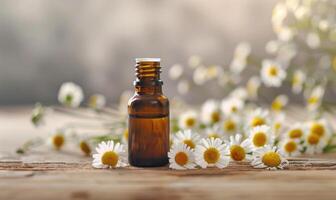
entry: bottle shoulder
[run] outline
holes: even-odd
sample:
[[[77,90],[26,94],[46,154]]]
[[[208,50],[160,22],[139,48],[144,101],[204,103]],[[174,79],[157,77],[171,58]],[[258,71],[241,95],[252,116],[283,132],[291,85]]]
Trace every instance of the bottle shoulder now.
[[[165,115],[169,114],[169,101],[167,97],[163,95],[137,95],[135,94],[128,102],[128,108],[129,114],[142,115]]]

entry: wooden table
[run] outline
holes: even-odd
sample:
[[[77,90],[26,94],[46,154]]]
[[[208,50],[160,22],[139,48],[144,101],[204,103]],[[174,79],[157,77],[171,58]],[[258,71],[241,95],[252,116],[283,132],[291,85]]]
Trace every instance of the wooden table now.
[[[29,122],[30,109],[26,107],[22,108],[0,108],[0,198],[5,200],[14,199],[139,199],[222,199],[226,198],[237,199],[336,199],[336,154],[327,154],[310,158],[296,158],[290,159],[290,166],[287,170],[270,171],[253,169],[246,163],[232,163],[227,169],[215,169],[179,171],[170,170],[166,167],[145,169],[132,167],[113,170],[100,170],[91,168],[91,159],[81,156],[73,150],[65,150],[59,153],[45,149],[40,149],[23,156],[16,155],[14,151],[17,146],[27,139],[35,135],[42,136],[48,129],[35,130]],[[56,124],[65,119],[61,118],[54,118]]]

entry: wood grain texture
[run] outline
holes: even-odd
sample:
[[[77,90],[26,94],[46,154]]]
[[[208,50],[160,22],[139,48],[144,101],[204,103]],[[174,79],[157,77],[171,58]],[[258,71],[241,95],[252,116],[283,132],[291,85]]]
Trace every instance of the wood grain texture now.
[[[330,154],[318,155],[311,158],[289,158],[290,165],[284,170],[270,171],[252,168],[247,162],[234,162],[224,169],[215,168],[180,171],[171,170],[166,167],[154,168],[140,168],[130,167],[119,169],[111,169],[101,170],[91,168],[91,158],[80,156],[79,152],[69,149],[60,152],[56,152],[45,149],[40,149],[23,156],[19,156],[13,153],[15,148],[26,138],[32,137],[36,134],[43,134],[43,130],[34,130],[29,124],[24,122],[29,116],[29,109],[7,109],[5,113],[0,111],[0,118],[4,125],[0,127],[0,200],[19,199],[110,199],[133,199],[137,200],[148,199],[207,199],[256,199],[265,200],[272,199],[276,200],[291,199],[336,199],[336,154]],[[298,112],[294,118],[305,116]],[[27,133],[21,138],[23,132]]]

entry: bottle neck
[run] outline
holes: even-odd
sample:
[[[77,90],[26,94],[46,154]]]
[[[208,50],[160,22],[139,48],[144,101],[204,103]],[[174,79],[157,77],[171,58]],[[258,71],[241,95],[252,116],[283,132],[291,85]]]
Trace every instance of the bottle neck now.
[[[148,94],[152,95],[157,94],[162,94],[162,86],[163,82],[160,79],[160,75],[161,71],[160,62],[148,61],[137,61],[136,66],[136,70],[135,76],[136,74],[136,79],[134,82],[136,93],[141,94]]]

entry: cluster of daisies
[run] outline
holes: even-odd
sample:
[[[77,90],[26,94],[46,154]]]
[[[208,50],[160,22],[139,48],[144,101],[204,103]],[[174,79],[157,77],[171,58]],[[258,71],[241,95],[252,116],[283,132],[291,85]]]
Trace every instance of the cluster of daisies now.
[[[224,99],[221,103],[214,100],[209,100],[204,103],[199,112],[195,110],[191,110],[180,114],[176,123],[171,125],[179,127],[176,132],[171,134],[171,147],[168,153],[169,161],[169,167],[177,170],[213,167],[224,168],[228,166],[230,162],[248,161],[254,168],[277,169],[282,169],[289,164],[286,158],[298,156],[302,154],[309,154],[322,153],[325,148],[330,142],[333,136],[332,129],[326,119],[321,118],[308,121],[288,124],[285,120],[285,115],[282,110],[285,105],[285,97],[281,96],[272,105],[270,110],[256,107],[250,104],[245,106],[245,102],[238,98],[231,97]],[[111,142],[104,142],[97,147],[97,154],[92,155],[94,156],[93,166],[101,168],[108,167],[120,167],[126,165],[126,149],[127,143],[122,144]]]

